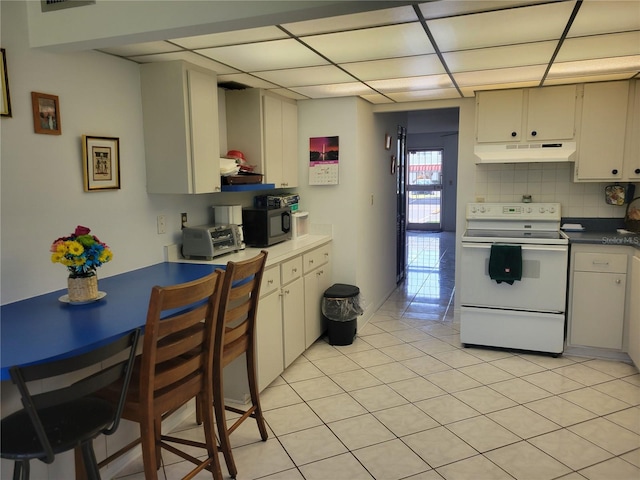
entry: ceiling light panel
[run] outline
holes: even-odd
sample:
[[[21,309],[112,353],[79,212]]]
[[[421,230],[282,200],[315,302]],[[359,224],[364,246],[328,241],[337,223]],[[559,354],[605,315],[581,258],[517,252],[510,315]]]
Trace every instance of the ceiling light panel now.
[[[289,38],[284,32],[275,26],[268,26],[257,28],[219,33],[190,37],[174,39],[170,41],[189,49],[197,49],[248,43]]]
[[[570,16],[573,6],[573,2],[561,2],[555,3],[468,15],[443,19],[429,20],[427,24],[432,33],[439,48],[444,52],[504,45],[555,40],[559,39]]]
[[[322,35],[302,37],[303,41],[336,63],[372,60],[404,56],[410,56],[434,53],[433,47],[419,22],[396,25]]]
[[[557,62],[562,62],[580,60],[621,56],[640,55],[640,31],[624,33],[573,38],[567,38],[564,42],[555,60]]]
[[[598,1],[590,0],[583,2],[577,15],[569,31],[568,36],[569,37],[636,30],[640,30],[640,3],[636,0],[616,0]]]
[[[347,63],[339,65],[361,80],[365,81],[392,78],[397,78],[403,76],[415,76],[441,74],[446,72],[440,60],[436,54],[396,58],[363,62]]]
[[[329,63],[312,51],[293,39],[287,39],[256,43],[197,50],[201,54],[244,71],[260,71],[321,65]]]
[[[301,86],[352,82],[354,78],[337,67],[330,65],[324,65],[326,66],[309,67],[297,69],[286,69],[280,70],[258,72],[254,75],[284,87]]]
[[[558,42],[552,41],[546,42],[539,42],[521,45],[514,45],[461,51],[444,53],[443,56],[451,72],[459,72],[483,70],[498,68],[504,68],[545,64],[550,61],[556,46]]]
[[[428,76],[402,78],[397,78],[393,79],[372,81],[368,83],[371,87],[383,93],[406,91],[413,91],[433,89],[444,88],[454,88],[449,75],[434,75]]]
[[[338,84],[298,87],[290,88],[294,91],[311,98],[324,98],[335,97],[354,96],[372,94],[376,92],[360,82],[351,82]]]
[[[134,56],[172,52],[183,50],[179,46],[173,45],[164,41],[156,41],[154,42],[150,42],[134,44],[108,48],[102,48],[100,51],[120,56]]]
[[[412,7],[408,6],[393,8],[339,16],[286,24],[282,25],[286,30],[297,36],[310,35],[324,33],[358,29],[376,26],[387,25],[398,23],[403,23],[416,21],[417,17]]]

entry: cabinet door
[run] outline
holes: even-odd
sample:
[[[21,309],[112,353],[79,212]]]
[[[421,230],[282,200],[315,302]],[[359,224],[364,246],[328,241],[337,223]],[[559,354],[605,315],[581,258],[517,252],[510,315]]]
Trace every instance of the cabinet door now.
[[[571,318],[571,344],[620,350],[622,347],[625,300],[626,275],[615,273],[601,273],[576,271],[573,275],[573,288]],[[598,296],[592,293],[598,291]]]
[[[207,193],[220,191],[221,187],[220,171],[218,159],[219,153],[218,134],[219,130],[218,119],[218,108],[217,85],[212,83],[211,76],[194,70],[187,70],[188,80],[191,145],[191,165],[192,193]]]
[[[261,298],[259,302],[258,307],[256,330],[256,344],[257,366],[259,390],[261,391],[277,378],[284,371],[283,342],[283,331],[281,297],[279,291],[275,291]]]
[[[635,82],[632,118],[632,122],[627,131],[627,141],[626,146],[630,149],[625,153],[624,174],[624,178],[630,181],[635,182],[640,181],[640,135],[636,132],[640,132],[640,79]]]
[[[526,137],[530,141],[536,141],[573,139],[575,135],[575,126],[576,86],[572,85],[528,89],[528,105]]]
[[[636,366],[640,368],[640,294],[637,293],[640,292],[640,257],[637,256],[632,259],[630,278],[631,283],[629,290],[630,294],[629,305],[629,322],[628,345],[628,354]]]
[[[298,187],[298,117],[297,104],[282,101],[282,124],[283,128],[282,137],[282,149],[283,153],[282,160],[282,187]]]
[[[282,186],[283,166],[282,160],[283,156],[283,145],[282,141],[283,135],[282,112],[282,103],[279,99],[266,95],[263,97],[264,133],[264,143],[266,183],[275,183],[277,187]]]
[[[284,348],[284,367],[289,366],[297,357],[303,353],[305,349],[304,290],[303,280],[301,277],[282,288],[282,300]]]
[[[326,290],[331,286],[331,264],[328,263],[305,275],[304,280],[305,310],[305,345],[308,349],[322,334],[325,331],[326,327],[321,310],[323,295]]]
[[[477,142],[486,143],[499,143],[517,141],[522,139],[523,89],[478,92],[476,127]]]
[[[585,84],[583,101],[582,120],[578,145],[578,154],[576,164],[576,180],[599,180],[622,179],[623,161],[628,102],[628,82],[607,82]]]

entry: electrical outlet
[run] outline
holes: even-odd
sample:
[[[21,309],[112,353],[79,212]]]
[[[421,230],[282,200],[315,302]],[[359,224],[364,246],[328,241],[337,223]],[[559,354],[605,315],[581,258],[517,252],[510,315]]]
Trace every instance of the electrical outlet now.
[[[184,229],[187,225],[187,213],[185,212],[186,213],[181,213],[181,228]]]
[[[157,232],[158,234],[162,234],[166,233],[166,219],[165,215],[158,215],[157,218]]]

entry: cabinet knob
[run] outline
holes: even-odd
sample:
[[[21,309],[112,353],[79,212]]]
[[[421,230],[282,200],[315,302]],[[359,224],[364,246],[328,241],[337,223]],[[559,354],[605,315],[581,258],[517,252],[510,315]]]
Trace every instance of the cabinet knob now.
[[[309,264],[313,264],[314,262],[313,258],[312,260],[311,258],[309,261]]]
[[[535,137],[536,135],[537,137],[537,131],[532,131],[531,134],[531,136]]]
[[[618,169],[613,169],[612,172],[612,174],[617,175],[618,173]]]
[[[295,268],[292,268],[292,272],[295,273],[297,272],[297,268],[293,267]]]
[[[615,283],[618,284],[622,283],[621,282],[621,280],[620,279],[616,279]]]
[[[269,285],[273,284],[274,280],[273,279],[269,279],[267,282]]]
[[[636,168],[634,171],[635,174],[640,174],[640,168]]]
[[[511,131],[511,136],[514,137],[516,137],[517,136],[517,132],[513,131],[512,133]]]

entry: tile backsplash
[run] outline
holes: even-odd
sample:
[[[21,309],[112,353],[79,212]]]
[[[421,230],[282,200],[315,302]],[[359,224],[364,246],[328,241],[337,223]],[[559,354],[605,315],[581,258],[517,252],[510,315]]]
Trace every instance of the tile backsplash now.
[[[563,217],[623,218],[625,214],[626,206],[614,206],[606,204],[604,192],[605,186],[616,182],[590,183],[572,183],[573,171],[573,163],[524,163],[522,164],[486,164],[476,165],[475,200],[489,202],[520,202],[525,194],[532,195],[532,202],[560,202]]]

